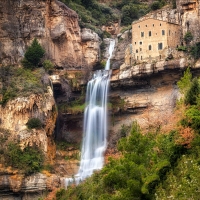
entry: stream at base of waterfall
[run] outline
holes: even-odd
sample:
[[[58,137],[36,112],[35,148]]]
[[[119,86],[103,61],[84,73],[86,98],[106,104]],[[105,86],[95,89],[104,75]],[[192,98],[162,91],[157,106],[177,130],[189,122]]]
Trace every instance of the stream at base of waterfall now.
[[[107,122],[108,124],[107,115],[107,104],[109,84],[111,72],[110,67],[110,59],[111,59],[115,44],[115,40],[110,38],[109,53],[109,57],[106,63],[105,70],[99,70],[94,73],[92,80],[89,81],[87,85],[86,100],[86,107],[84,113],[84,119],[83,138],[81,156],[80,167],[78,173],[72,178],[66,178],[65,181],[66,188],[69,184],[74,183],[78,184],[86,178],[92,175],[95,170],[99,170],[103,167],[104,163],[104,153],[106,149],[107,145]]]

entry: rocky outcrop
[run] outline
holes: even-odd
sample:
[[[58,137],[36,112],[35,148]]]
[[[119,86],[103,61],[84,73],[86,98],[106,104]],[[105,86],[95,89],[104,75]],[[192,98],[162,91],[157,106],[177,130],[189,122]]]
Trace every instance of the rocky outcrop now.
[[[46,58],[51,59],[57,66],[61,66],[69,69],[83,67],[91,66],[97,62],[99,52],[98,41],[99,39],[96,33],[90,32],[91,37],[86,41],[84,40],[86,31],[84,30],[82,35],[78,22],[79,18],[75,11],[72,10],[59,1],[55,0],[50,1],[48,0],[35,0],[37,1],[29,0],[24,1],[18,0],[1,0],[0,5],[0,64],[7,65],[12,64],[19,64],[24,55],[27,47],[35,37],[46,51]]]
[[[55,175],[48,176],[40,173],[38,173],[31,176],[24,177],[23,175],[10,174],[0,175],[0,195],[0,199],[5,200],[9,199],[10,200],[19,199],[24,199],[39,200],[37,199],[44,195],[44,191],[52,190],[56,188],[60,187],[61,183],[59,178]],[[2,196],[1,192],[4,192]]]
[[[55,156],[55,145],[53,141],[53,132],[55,127],[55,123],[57,115],[56,110],[55,103],[52,91],[48,85],[47,93],[41,94],[33,94],[27,97],[19,97],[15,99],[8,102],[5,107],[0,106],[0,110],[1,128],[8,129],[11,133],[13,139],[17,139],[20,144],[22,149],[30,144],[31,146],[34,144],[40,147],[40,149],[45,153],[47,161],[51,161]],[[44,129],[36,130],[35,129],[31,130],[27,129],[26,123],[27,123],[29,119],[34,117],[39,118],[44,125]]]

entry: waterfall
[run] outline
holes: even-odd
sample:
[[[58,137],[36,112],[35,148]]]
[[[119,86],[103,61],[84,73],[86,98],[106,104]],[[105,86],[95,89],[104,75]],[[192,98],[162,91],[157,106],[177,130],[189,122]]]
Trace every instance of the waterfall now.
[[[74,179],[69,177],[66,181],[66,186],[71,182],[76,182],[76,184],[88,177],[92,175],[95,170],[99,170],[103,167],[104,161],[104,153],[106,149],[107,145],[107,100],[109,84],[110,77],[111,73],[110,68],[110,59],[112,55],[113,49],[114,51],[115,40],[110,40],[109,53],[110,54],[106,64],[105,70],[99,70],[94,73],[92,80],[89,81],[87,85],[86,100],[86,107],[84,113],[83,141],[82,146],[80,166],[79,170]]]

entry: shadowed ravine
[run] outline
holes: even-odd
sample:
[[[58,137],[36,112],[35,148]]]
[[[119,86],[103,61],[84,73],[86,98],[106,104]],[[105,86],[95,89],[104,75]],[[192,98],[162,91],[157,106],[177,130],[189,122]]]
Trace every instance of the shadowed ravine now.
[[[71,183],[75,182],[77,184],[93,174],[94,170],[99,170],[103,167],[104,161],[104,153],[106,149],[107,145],[107,101],[109,85],[110,77],[111,73],[110,66],[110,60],[112,53],[114,49],[115,41],[110,39],[109,54],[110,54],[106,64],[105,70],[99,70],[94,73],[92,80],[89,81],[87,85],[86,102],[86,107],[84,113],[84,120],[83,139],[81,155],[80,167],[78,172],[75,176],[75,178],[67,178],[64,185],[68,186]]]

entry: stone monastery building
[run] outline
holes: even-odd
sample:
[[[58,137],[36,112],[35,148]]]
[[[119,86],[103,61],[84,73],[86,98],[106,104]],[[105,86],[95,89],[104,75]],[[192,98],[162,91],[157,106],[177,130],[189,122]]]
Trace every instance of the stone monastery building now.
[[[136,63],[148,61],[156,61],[163,60],[169,57],[173,57],[173,53],[180,44],[181,33],[180,26],[177,24],[169,22],[151,18],[147,18],[149,19],[144,19],[140,21],[140,20],[132,23],[132,61],[129,62]]]

